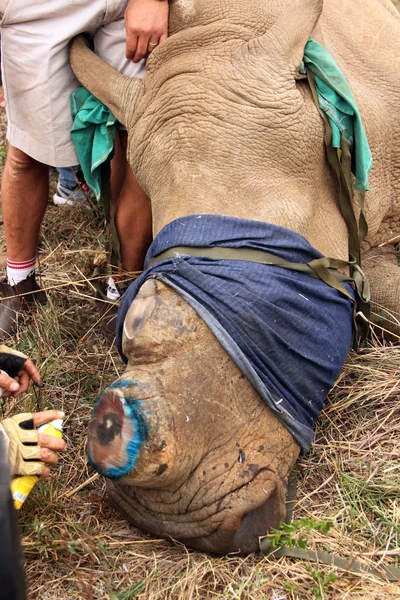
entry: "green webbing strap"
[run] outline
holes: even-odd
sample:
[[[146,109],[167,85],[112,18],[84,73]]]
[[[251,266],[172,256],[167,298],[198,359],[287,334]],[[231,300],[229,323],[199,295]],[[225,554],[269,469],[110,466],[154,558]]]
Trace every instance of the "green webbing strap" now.
[[[342,281],[352,282],[352,278],[335,270],[339,268],[345,268],[349,266],[347,262],[327,258],[315,259],[309,263],[293,263],[266,251],[241,248],[211,247],[187,247],[184,246],[171,248],[157,256],[153,257],[149,262],[149,266],[153,266],[155,263],[181,255],[203,257],[219,260],[240,260],[268,265],[274,265],[305,273],[315,278],[320,278],[347,297],[354,301],[352,297],[341,284]]]
[[[358,223],[354,211],[354,201],[351,171],[351,160],[350,141],[342,134],[341,139],[341,148],[333,148],[332,143],[332,130],[326,114],[320,107],[316,87],[314,74],[307,69],[306,74],[314,102],[325,124],[325,144],[328,162],[332,169],[338,182],[339,190],[338,202],[341,213],[345,221],[348,230],[350,266],[350,273],[354,282],[353,286],[356,294],[357,312],[354,319],[356,329],[356,333],[353,344],[354,349],[358,349],[359,341],[367,336],[369,328],[370,308],[370,290],[368,281],[361,269],[361,244],[365,238],[368,228],[364,210],[364,190],[357,190],[357,198],[360,211]]]
[[[272,546],[270,536],[261,536],[259,540],[260,551],[264,556],[268,556],[272,558],[287,557],[303,559],[312,562],[325,564],[349,572],[374,576],[380,579],[386,579],[390,581],[400,581],[400,569],[394,566],[380,565],[379,569],[373,567],[369,567],[365,564],[353,559],[345,559],[331,554],[325,551],[311,550],[295,546]],[[286,508],[287,512],[285,521],[288,525],[292,520],[292,516],[294,505],[296,500],[297,472],[295,467],[289,475]]]
[[[100,202],[102,205],[107,227],[107,237],[105,245],[105,249],[107,254],[107,267],[101,266],[96,266],[93,275],[93,284],[97,292],[101,298],[105,299],[104,288],[102,276],[111,276],[113,268],[117,269],[120,257],[120,248],[119,239],[116,231],[114,217],[115,209],[112,201],[110,179],[110,158],[101,165],[101,189]],[[108,268],[111,264],[111,270]]]
[[[382,565],[377,568],[371,567],[357,560],[349,559],[345,559],[331,554],[325,551],[315,551],[302,548],[295,546],[291,547],[285,546],[277,547],[271,547],[270,539],[267,536],[260,538],[260,549],[263,554],[272,558],[281,557],[289,557],[303,559],[312,562],[325,564],[346,571],[362,575],[368,575],[376,577],[380,579],[391,581],[400,581],[400,569],[394,566]]]
[[[352,348],[357,349],[360,338],[364,338],[368,330],[368,322],[358,314],[357,309],[365,315],[369,306],[369,285],[360,268],[352,263],[345,261],[324,257],[312,260],[308,263],[293,263],[266,251],[241,248],[209,247],[190,247],[183,246],[171,248],[151,259],[148,266],[150,267],[159,262],[176,257],[180,255],[203,257],[219,260],[240,260],[268,265],[273,265],[305,273],[310,276],[320,279],[352,301],[354,308],[354,318],[355,331]],[[355,290],[356,301],[342,284],[342,282],[349,282]],[[339,272],[338,269],[345,269],[350,267],[354,270],[352,277]]]
[[[326,113],[320,108],[319,101],[316,90],[315,78],[313,73],[307,69],[306,73],[308,81],[315,104],[325,124],[325,144],[328,162],[333,170],[335,174],[339,187],[339,206],[343,217],[347,225],[349,237],[349,255],[355,263],[361,267],[361,253],[360,246],[366,235],[368,230],[364,209],[364,190],[358,190],[358,201],[360,209],[360,214],[358,224],[355,216],[353,202],[353,189],[351,173],[351,161],[350,142],[343,134],[341,137],[341,149],[332,147],[332,131]]]
[[[293,519],[293,512],[296,501],[297,495],[297,466],[295,465],[290,474],[289,473],[288,484],[286,499],[286,514],[285,523],[290,524]]]
[[[117,267],[120,260],[120,243],[115,224],[115,202],[113,202],[111,191],[110,175],[111,171],[110,166],[110,158],[107,161],[103,163],[101,173],[101,195],[100,200],[102,204],[108,229],[107,235],[108,235],[107,243],[110,254],[110,263],[113,267]]]

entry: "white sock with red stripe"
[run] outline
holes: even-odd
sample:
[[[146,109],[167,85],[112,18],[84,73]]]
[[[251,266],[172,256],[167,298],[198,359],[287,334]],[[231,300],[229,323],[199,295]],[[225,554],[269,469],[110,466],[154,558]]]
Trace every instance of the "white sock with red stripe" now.
[[[7,258],[7,265],[6,270],[8,283],[11,285],[16,285],[30,276],[34,274],[35,270],[36,262],[36,256],[35,258],[25,261],[19,262],[11,261]]]

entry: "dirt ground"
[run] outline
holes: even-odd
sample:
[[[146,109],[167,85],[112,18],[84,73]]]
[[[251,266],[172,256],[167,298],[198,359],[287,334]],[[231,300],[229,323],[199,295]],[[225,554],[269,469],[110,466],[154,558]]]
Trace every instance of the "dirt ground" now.
[[[82,208],[60,208],[49,204],[40,239],[40,269],[42,285],[48,290],[48,304],[22,324],[14,342],[17,348],[35,359],[46,381],[43,390],[33,390],[17,401],[3,400],[1,406],[3,417],[23,410],[42,410],[53,406],[66,412],[65,431],[68,447],[51,479],[36,486],[20,513],[30,600],[187,600],[191,599],[284,600],[387,600],[400,598],[400,585],[377,575],[353,574],[335,567],[292,558],[269,559],[258,555],[217,557],[188,550],[178,543],[153,538],[128,524],[108,502],[103,478],[96,478],[85,457],[86,430],[92,406],[99,391],[123,372],[123,365],[113,345],[106,342],[100,333],[92,283],[93,264],[103,255],[105,232],[103,215],[98,208],[89,204]],[[400,564],[400,347],[378,338],[375,331],[372,341],[357,354],[351,354],[318,422],[315,442],[311,452],[299,461],[297,499],[294,509],[294,531],[290,534],[293,540],[304,537],[309,549],[324,550],[352,561],[356,559],[371,567]],[[4,116],[0,125],[0,161],[3,166],[6,155]],[[317,525],[322,521],[332,525],[321,531]],[[6,250],[0,233],[0,250]]]

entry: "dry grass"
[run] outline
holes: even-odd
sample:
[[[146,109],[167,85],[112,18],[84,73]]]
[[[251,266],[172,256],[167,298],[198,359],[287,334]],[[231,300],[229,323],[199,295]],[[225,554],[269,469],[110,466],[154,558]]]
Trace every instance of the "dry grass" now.
[[[248,557],[215,557],[187,550],[181,545],[152,538],[126,523],[108,503],[103,479],[97,479],[78,489],[94,475],[85,458],[85,434],[92,405],[99,390],[123,371],[123,366],[114,348],[109,346],[97,331],[93,291],[89,283],[94,257],[103,250],[103,224],[101,216],[95,209],[63,209],[50,206],[45,218],[41,241],[41,269],[43,286],[50,288],[48,305],[27,321],[16,340],[17,347],[36,359],[47,384],[41,392],[35,390],[16,402],[8,401],[3,404],[3,414],[29,409],[62,408],[66,413],[65,432],[68,448],[51,480],[37,485],[20,514],[31,600],[125,600],[139,598],[149,600],[228,599],[247,600],[396,599],[400,597],[400,586],[368,575],[357,576],[329,567],[286,558],[275,560],[252,555]],[[328,534],[308,533],[308,548],[327,549],[343,557],[357,558],[371,565],[400,564],[400,348],[376,342],[349,358],[320,418],[313,451],[299,462],[297,502],[293,518],[327,519],[334,524]],[[5,158],[4,123],[0,132],[0,160]]]

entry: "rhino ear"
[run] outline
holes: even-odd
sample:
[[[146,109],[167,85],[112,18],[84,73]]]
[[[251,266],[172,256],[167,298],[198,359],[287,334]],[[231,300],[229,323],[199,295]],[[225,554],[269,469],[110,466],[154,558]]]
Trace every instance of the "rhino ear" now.
[[[70,50],[70,61],[72,69],[74,73],[83,86],[87,88],[93,95],[106,105],[120,122],[125,125],[133,111],[136,104],[142,94],[143,86],[141,79],[134,79],[123,75],[118,72],[96,55],[90,48],[90,42],[82,35],[75,38],[72,42]]]
[[[273,25],[264,35],[249,42],[249,53],[255,57],[256,56],[263,60],[274,61],[281,64],[283,60],[296,74],[303,60],[304,48],[321,14],[323,5],[323,0],[291,0],[287,2],[284,10]]]

